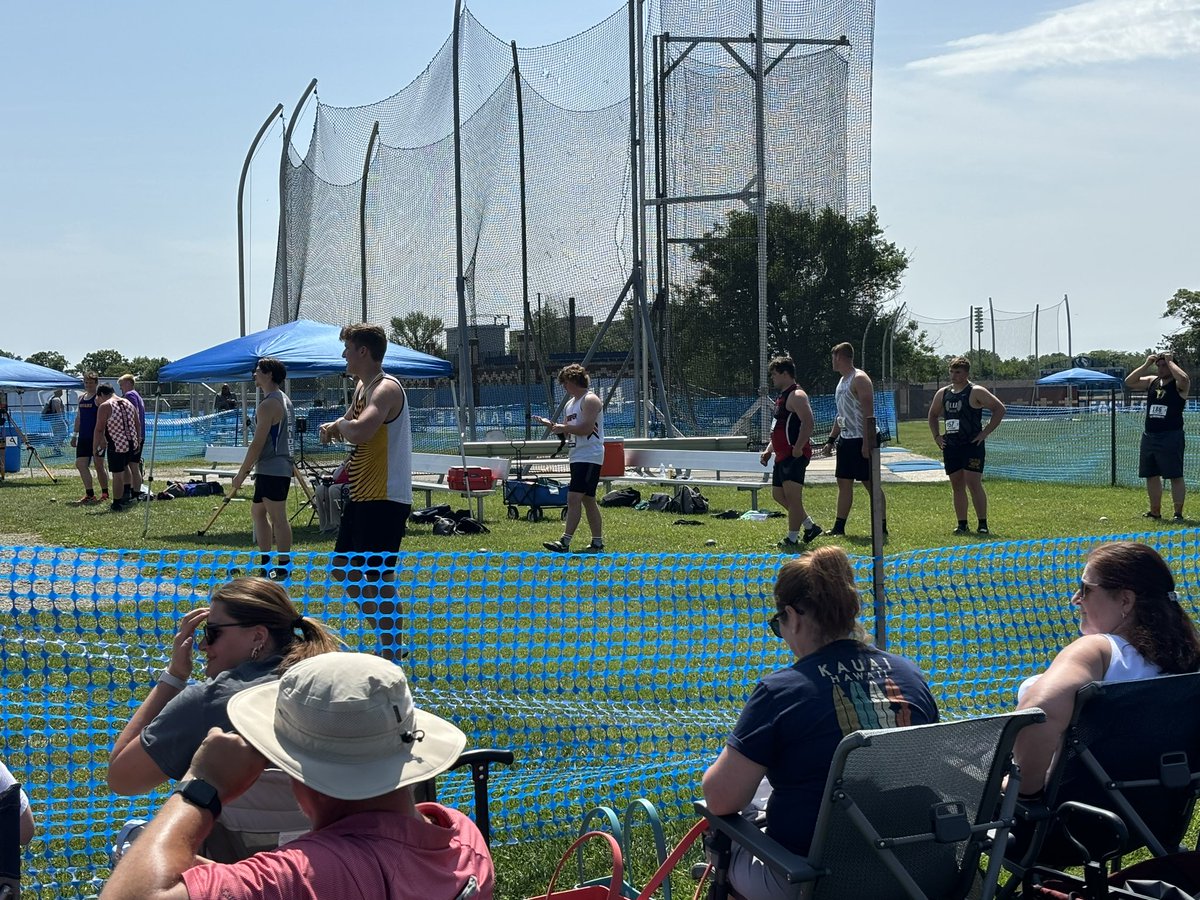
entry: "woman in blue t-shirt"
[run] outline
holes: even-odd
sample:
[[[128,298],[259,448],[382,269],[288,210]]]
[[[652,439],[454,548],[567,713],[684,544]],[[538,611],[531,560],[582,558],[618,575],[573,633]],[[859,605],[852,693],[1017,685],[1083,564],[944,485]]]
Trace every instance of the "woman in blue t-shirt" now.
[[[937,707],[920,672],[911,662],[865,644],[857,619],[861,605],[849,559],[841,548],[829,545],[783,563],[774,588],[775,612],[769,627],[799,658],[792,666],[765,676],[755,688],[721,754],[703,776],[703,793],[709,809],[718,816],[741,811],[750,803],[765,775],[772,789],[766,811],[766,832],[793,853],[808,853],[828,771],[836,746],[845,735],[858,730],[936,723]],[[729,873],[732,888],[747,900],[795,897],[800,887],[783,882],[749,851],[735,845]]]

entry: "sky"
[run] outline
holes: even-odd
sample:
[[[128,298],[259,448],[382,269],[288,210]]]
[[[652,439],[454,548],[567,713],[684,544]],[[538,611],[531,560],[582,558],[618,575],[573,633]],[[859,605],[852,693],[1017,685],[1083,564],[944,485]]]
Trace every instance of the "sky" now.
[[[0,60],[0,171],[0,349],[25,356],[37,350],[58,349],[73,365],[90,350],[112,347],[127,355],[180,357],[239,334],[236,195],[242,161],[259,126],[279,101],[289,115],[311,77],[319,78],[318,96],[335,105],[366,104],[398,91],[423,69],[449,34],[454,4],[264,2],[187,4],[144,2],[29,4],[0,0],[8,40]],[[962,318],[974,304],[1022,314],[1070,298],[1072,350],[1146,350],[1179,324],[1160,317],[1177,288],[1200,289],[1196,214],[1200,201],[1200,0],[1092,0],[1082,3],[1023,0],[880,0],[876,11],[871,190],[886,236],[912,254],[899,302],[921,321]],[[280,125],[274,124],[252,168],[248,192],[249,328],[267,327],[277,227]],[[616,8],[613,0],[474,0],[468,6],[495,34],[531,47],[567,37],[604,18]]]

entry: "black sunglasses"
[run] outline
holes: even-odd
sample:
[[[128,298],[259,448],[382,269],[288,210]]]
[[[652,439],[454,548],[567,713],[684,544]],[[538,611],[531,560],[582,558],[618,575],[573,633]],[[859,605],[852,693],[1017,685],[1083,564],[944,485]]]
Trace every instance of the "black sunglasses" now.
[[[790,606],[776,612],[768,621],[768,626],[775,637],[782,638],[781,627],[781,622],[785,612],[790,611],[796,615],[803,615],[805,611]]]
[[[222,631],[229,628],[255,627],[258,623],[227,623],[213,624],[206,621],[203,630],[203,641],[206,646],[213,646],[219,638]]]

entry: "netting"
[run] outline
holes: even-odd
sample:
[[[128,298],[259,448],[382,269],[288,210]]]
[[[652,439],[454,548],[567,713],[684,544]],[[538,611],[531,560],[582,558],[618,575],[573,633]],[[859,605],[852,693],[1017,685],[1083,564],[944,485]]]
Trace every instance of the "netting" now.
[[[646,796],[670,818],[688,817],[701,773],[714,758],[759,676],[791,661],[785,647],[765,627],[778,556],[624,555],[570,558],[482,553],[403,553],[395,579],[405,608],[402,629],[389,633],[411,651],[404,664],[419,704],[460,724],[474,746],[511,747],[518,764],[492,776],[493,827],[497,841],[514,842],[565,836],[577,827],[581,809]],[[105,786],[105,768],[110,745],[167,661],[176,621],[236,569],[251,570],[257,554],[190,550],[144,551],[16,547],[0,551],[0,663],[5,711],[3,757],[30,795],[43,830],[26,854],[26,890],[31,898],[93,896],[107,871],[107,845],[125,818],[155,809],[162,796],[115,798]],[[946,717],[1008,711],[1020,679],[1043,669],[1055,651],[1079,634],[1069,597],[1094,538],[998,543],[900,553],[884,558],[888,647],[920,664]],[[328,555],[296,554],[287,587],[298,606],[336,629],[353,649],[373,650],[382,638],[331,576]],[[1148,534],[1176,574],[1180,597],[1194,615],[1200,595],[1200,530]],[[448,803],[469,809],[470,779],[451,775],[439,787]],[[861,589],[870,584],[870,560],[853,561]],[[866,609],[862,625],[872,634],[873,612]]]
[[[451,360],[461,339],[478,344],[472,366],[483,383],[517,383],[525,318],[520,225],[520,139],[524,140],[529,315],[545,300],[544,318],[566,322],[565,298],[575,298],[575,316],[595,326],[609,315],[632,272],[635,205],[630,143],[630,31],[627,6],[592,28],[552,45],[516,50],[516,79],[512,49],[464,9],[459,25],[463,257],[469,333],[458,335],[453,41],[448,39],[423,73],[401,91],[376,103],[350,108],[318,102],[307,150],[289,146],[282,174],[281,223],[270,325],[303,318],[340,324],[364,318],[387,326],[392,319],[422,312],[438,321],[433,338]],[[869,210],[870,115],[873,3],[797,4],[777,0],[766,4],[764,34],[769,38],[848,39],[850,47],[767,45],[764,116],[768,199],[859,215]],[[666,189],[669,196],[746,191],[756,174],[754,81],[727,53],[706,45],[683,61],[665,83]],[[743,39],[755,29],[753,1],[695,4],[664,0],[648,4],[642,30],[646,82],[638,91],[647,112],[645,155],[647,194],[653,194],[658,161],[653,151],[653,36],[666,33]],[[698,399],[677,359],[702,354],[659,309],[655,323],[672,407]],[[677,238],[695,237],[745,202],[724,200],[670,207],[668,230]],[[589,343],[568,344],[565,328],[542,328],[531,378],[539,385],[567,360],[581,358]],[[708,393],[739,394],[758,390],[756,358],[732,373],[715,360],[702,381]],[[608,374],[615,378],[636,337],[628,307],[617,318],[624,331],[609,342]],[[695,275],[683,244],[672,244],[671,284],[685,283]],[[653,249],[653,213],[643,247],[650,298],[661,286]],[[360,212],[366,228],[366,298],[363,294]],[[697,434],[702,424],[686,416],[678,427]],[[682,45],[668,45],[667,62],[677,61]],[[380,134],[367,159],[374,123]],[[753,49],[742,43],[740,56],[750,60]]]
[[[925,333],[927,342],[939,356],[969,355],[973,348],[993,352],[999,360],[1028,359],[1036,361],[1038,357],[1069,353],[1066,319],[1068,307],[1066,299],[1053,304],[1040,305],[1036,310],[1010,311],[983,306],[982,332],[974,332],[970,315],[948,319],[927,317],[908,309],[904,317],[917,325],[919,330]]]

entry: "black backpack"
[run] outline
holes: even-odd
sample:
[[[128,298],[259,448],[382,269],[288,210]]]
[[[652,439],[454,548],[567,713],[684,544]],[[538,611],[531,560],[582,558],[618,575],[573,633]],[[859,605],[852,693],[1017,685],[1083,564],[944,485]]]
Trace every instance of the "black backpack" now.
[[[641,500],[641,494],[636,488],[624,488],[610,491],[603,496],[599,503],[603,507],[632,507],[638,504]]]
[[[668,511],[683,513],[684,515],[708,512],[709,507],[708,501],[697,488],[686,485],[682,485],[676,488]]]

